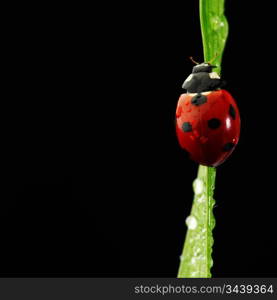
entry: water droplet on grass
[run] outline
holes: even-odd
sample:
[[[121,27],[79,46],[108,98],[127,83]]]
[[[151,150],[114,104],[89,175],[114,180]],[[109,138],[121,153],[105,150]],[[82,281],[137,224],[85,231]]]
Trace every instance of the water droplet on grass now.
[[[216,16],[211,17],[211,25],[212,29],[216,31],[219,30],[220,26],[221,28],[222,26],[221,24],[222,22],[223,24],[224,27],[224,24],[220,19],[219,17],[215,15]]]
[[[197,202],[199,203],[203,203],[205,200],[205,195],[204,194],[202,195],[201,196],[197,198]]]
[[[194,180],[193,185],[194,191],[196,195],[202,194],[204,189],[204,184],[202,180],[198,178]]]
[[[201,249],[200,248],[196,248],[194,251],[193,255],[195,256],[199,256],[201,252]]]
[[[215,219],[211,217],[210,216],[209,223],[210,227],[213,228],[215,227]]]
[[[196,229],[197,225],[197,221],[195,217],[193,216],[188,216],[186,219],[186,225],[187,225],[189,229],[193,230]]]

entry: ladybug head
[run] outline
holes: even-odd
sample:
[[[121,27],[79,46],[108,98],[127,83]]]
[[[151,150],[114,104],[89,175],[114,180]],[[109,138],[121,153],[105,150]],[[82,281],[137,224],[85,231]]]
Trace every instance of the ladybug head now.
[[[211,63],[207,63],[203,62],[205,63],[197,64],[197,65],[193,67],[192,72],[193,73],[205,72],[206,73],[211,73],[213,68],[216,68],[216,66],[209,64]]]
[[[197,64],[193,67],[192,72],[193,73],[198,73],[200,72],[211,73],[213,68],[215,68],[218,66],[211,65],[210,62],[205,62],[201,63],[201,64],[195,61],[194,60],[191,56],[190,59],[194,64]]]

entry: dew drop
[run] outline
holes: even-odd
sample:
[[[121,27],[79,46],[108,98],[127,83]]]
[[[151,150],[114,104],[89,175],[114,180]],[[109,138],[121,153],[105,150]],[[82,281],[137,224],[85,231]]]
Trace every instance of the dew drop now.
[[[204,184],[202,180],[198,178],[196,180],[195,178],[193,185],[195,194],[197,195],[201,195],[199,194],[203,193],[204,188]]]
[[[213,229],[215,226],[215,219],[214,218],[210,218],[210,227]]]
[[[179,258],[181,262],[182,261],[184,260],[184,256],[181,255]]]
[[[182,112],[182,108],[180,105],[177,109],[176,113],[176,117],[179,118],[181,116]]]
[[[217,30],[219,27],[220,20],[219,19],[217,16],[213,16],[211,19],[211,23],[213,30]]]
[[[196,250],[194,252],[194,256],[199,256],[201,252],[201,249],[200,248],[196,248]]]
[[[216,16],[216,15],[212,17],[211,20],[211,26],[214,31],[216,31],[225,26],[224,22],[221,21],[219,16]]]
[[[194,256],[191,260],[191,264],[195,264],[196,262],[196,258]]]
[[[205,196],[203,193],[203,195],[197,198],[197,202],[199,203],[203,203],[205,200]]]
[[[213,31],[214,30],[218,30],[218,29],[220,26],[220,20],[218,16],[213,16],[211,19],[211,23]]]
[[[193,230],[196,229],[197,225],[197,221],[195,217],[193,216],[188,216],[186,219],[186,225],[187,225],[189,229]]]

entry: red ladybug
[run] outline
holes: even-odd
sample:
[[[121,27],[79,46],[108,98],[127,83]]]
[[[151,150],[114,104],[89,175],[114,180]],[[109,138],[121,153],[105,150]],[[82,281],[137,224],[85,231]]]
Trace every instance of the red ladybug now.
[[[181,147],[189,153],[191,159],[203,165],[216,167],[224,162],[230,156],[238,142],[240,134],[240,118],[239,111],[234,99],[229,92],[221,88],[223,83],[218,74],[212,71],[213,66],[208,63],[204,63],[194,66],[192,73],[185,81],[182,87],[187,89],[187,93],[180,96],[177,106],[176,115],[176,126],[177,136]]]

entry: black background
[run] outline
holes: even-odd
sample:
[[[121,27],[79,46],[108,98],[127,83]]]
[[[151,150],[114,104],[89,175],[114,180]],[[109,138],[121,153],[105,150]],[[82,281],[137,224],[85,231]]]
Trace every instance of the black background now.
[[[197,171],[197,165],[185,157],[176,140],[174,122],[175,109],[183,81],[191,71],[192,65],[188,58],[191,54],[197,60],[203,60],[197,1],[190,0],[177,3],[160,3],[154,7],[139,3],[106,4],[102,7],[84,7],[48,5],[41,7],[13,7],[7,11],[8,18],[5,24],[4,61],[8,66],[3,86],[8,88],[3,98],[2,151],[2,172],[0,217],[1,239],[0,258],[0,276],[79,276],[102,277],[176,277],[186,229],[185,218],[189,214],[193,196],[191,185]],[[236,99],[241,112],[242,125],[241,140],[231,158],[218,168],[215,193],[216,205],[214,212],[216,216],[213,277],[273,277],[277,275],[276,244],[276,169],[275,92],[276,79],[274,75],[276,46],[272,43],[274,16],[270,16],[270,5],[262,7],[260,3],[251,2],[251,7],[243,7],[241,1],[226,2],[226,15],[229,21],[230,31],[222,66],[222,76],[228,83],[228,89]]]

